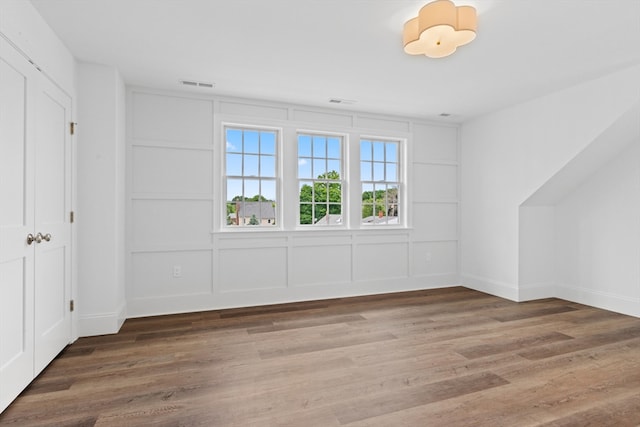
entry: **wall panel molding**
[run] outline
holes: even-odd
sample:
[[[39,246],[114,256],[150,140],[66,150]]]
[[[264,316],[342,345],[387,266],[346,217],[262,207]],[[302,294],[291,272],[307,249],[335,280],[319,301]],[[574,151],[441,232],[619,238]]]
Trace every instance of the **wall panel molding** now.
[[[128,315],[139,316],[393,292],[457,285],[458,185],[457,127],[405,118],[229,97],[199,96],[140,88],[129,88],[128,160],[129,165],[128,196],[127,261]],[[406,213],[411,222],[407,227],[313,228],[297,227],[285,230],[228,230],[222,227],[224,201],[220,200],[224,162],[223,125],[228,124],[274,127],[280,130],[283,140],[282,162],[295,161],[295,136],[298,131],[337,132],[355,145],[360,137],[395,138],[406,142]],[[295,170],[283,165],[283,205],[296,206]],[[357,220],[359,197],[349,197],[346,206],[351,226],[360,227]],[[358,162],[353,162],[350,178],[357,178]],[[290,226],[293,217],[289,211],[282,219]],[[347,158],[357,155],[358,147],[353,145]],[[182,277],[173,277],[176,266]]]

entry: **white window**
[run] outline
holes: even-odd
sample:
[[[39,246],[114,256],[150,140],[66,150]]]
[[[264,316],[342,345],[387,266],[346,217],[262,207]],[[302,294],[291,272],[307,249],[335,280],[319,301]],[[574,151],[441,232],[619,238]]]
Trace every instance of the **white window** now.
[[[342,154],[343,146],[343,140],[342,136],[303,133],[298,133],[298,140],[299,219],[298,224],[306,225],[343,226],[343,170]]]
[[[277,196],[277,151],[278,131],[271,129],[247,128],[231,126],[224,127],[226,143],[225,154],[226,219],[227,227],[272,227],[276,225],[278,203]]]
[[[362,211],[361,220],[363,225],[399,225],[400,197],[400,143],[396,141],[369,139],[360,139],[360,163],[361,177]]]

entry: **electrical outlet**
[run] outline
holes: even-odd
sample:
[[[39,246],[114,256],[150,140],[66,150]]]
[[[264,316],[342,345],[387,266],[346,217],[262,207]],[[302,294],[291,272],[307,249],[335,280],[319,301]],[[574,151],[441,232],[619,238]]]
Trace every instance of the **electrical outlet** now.
[[[425,261],[427,262],[431,262],[431,260],[432,256],[430,251],[427,251],[425,255]]]
[[[181,278],[182,276],[181,266],[179,265],[174,265],[173,268],[173,277],[176,278]]]

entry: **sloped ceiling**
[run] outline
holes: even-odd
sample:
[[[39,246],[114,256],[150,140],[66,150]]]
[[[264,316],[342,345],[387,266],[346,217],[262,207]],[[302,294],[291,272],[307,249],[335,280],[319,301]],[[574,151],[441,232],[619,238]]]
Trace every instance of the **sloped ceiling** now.
[[[458,122],[633,65],[640,63],[640,0],[469,0],[456,3],[476,6],[479,14],[478,39],[443,60],[409,56],[403,53],[401,39],[402,23],[415,15],[426,2],[401,0],[31,0],[35,7],[80,61],[117,66],[127,83],[158,88],[254,98]],[[187,89],[178,82],[185,79],[216,83],[214,89]],[[351,105],[329,105],[330,97],[357,101]],[[448,119],[440,117],[441,112],[452,114]]]
[[[636,103],[633,107],[620,116],[616,121],[593,140],[587,146],[524,202],[521,206],[549,206],[557,204],[582,183],[595,173],[603,166],[632,144],[640,144],[640,103]]]

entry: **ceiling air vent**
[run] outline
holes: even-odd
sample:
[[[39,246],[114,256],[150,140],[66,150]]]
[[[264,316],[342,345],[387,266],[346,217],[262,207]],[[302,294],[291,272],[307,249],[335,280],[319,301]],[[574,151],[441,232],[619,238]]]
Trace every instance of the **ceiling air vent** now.
[[[340,98],[331,98],[330,100],[329,98],[329,103],[334,104],[338,104],[351,105],[356,103],[358,101],[353,100],[349,100]]]
[[[189,80],[181,80],[180,83],[186,86],[197,87],[212,89],[215,87],[215,83],[201,82]]]

